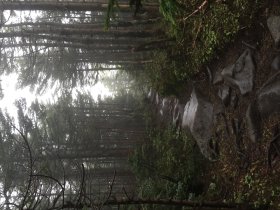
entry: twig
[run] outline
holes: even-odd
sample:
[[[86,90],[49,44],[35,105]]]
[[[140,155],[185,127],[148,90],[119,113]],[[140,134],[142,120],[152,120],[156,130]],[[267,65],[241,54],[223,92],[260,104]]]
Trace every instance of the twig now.
[[[242,41],[242,44],[254,50],[257,50],[255,49],[257,48],[252,45],[244,41]]]
[[[110,198],[112,193],[113,187],[115,181],[116,175],[116,171],[115,169],[113,179],[111,184],[109,186],[110,191],[109,192],[106,200],[107,202]]]
[[[85,169],[83,163],[82,165],[82,178],[80,188],[79,199],[78,197],[77,204],[75,205],[80,205],[81,203],[81,202],[83,191],[85,179]]]
[[[103,202],[99,205],[99,209],[101,209],[103,205],[107,203],[108,202],[110,198],[112,193],[113,187],[115,181],[116,175],[116,171],[115,169],[114,174],[111,184],[109,186],[109,190],[110,188],[107,198],[103,201],[105,202]]]
[[[126,191],[124,187],[122,189],[124,192],[128,200],[134,200],[131,198],[130,197]]]
[[[47,175],[39,174],[34,174],[31,176],[36,177],[40,177],[50,179],[54,181],[61,187],[62,191],[64,191],[64,187],[63,186],[58,179],[55,178]]]
[[[23,209],[25,205],[26,200],[31,187],[32,182],[33,170],[33,158],[31,148],[26,137],[16,126],[11,123],[10,123],[13,128],[18,132],[23,139],[28,149],[30,160],[30,171],[28,184],[27,189],[24,196],[20,209]]]
[[[185,21],[191,17],[192,16],[199,12],[199,11],[203,9],[203,8],[208,2],[208,0],[204,0],[206,1],[203,1],[201,5],[194,11],[189,15],[187,17],[183,18],[183,21]]]

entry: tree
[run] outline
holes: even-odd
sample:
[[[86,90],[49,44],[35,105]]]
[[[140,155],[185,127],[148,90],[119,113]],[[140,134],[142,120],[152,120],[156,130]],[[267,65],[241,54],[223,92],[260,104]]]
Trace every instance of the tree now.
[[[151,61],[151,51],[154,47],[145,44],[157,40],[165,41],[159,33],[153,29],[154,23],[158,20],[157,5],[148,3],[143,5],[147,10],[149,14],[154,14],[154,17],[144,16],[135,21],[130,8],[128,2],[120,1],[118,5],[118,9],[114,13],[115,19],[111,21],[111,25],[108,30],[104,30],[104,25],[100,23],[104,20],[104,15],[108,6],[107,1],[88,2],[72,1],[13,1],[11,2],[4,2],[0,5],[1,10],[11,10],[10,14],[3,13],[1,32],[0,36],[2,40],[0,53],[1,57],[1,66],[3,73],[9,73],[15,71],[20,71],[19,83],[21,87],[29,86],[34,89],[39,93],[43,92],[49,86],[59,81],[60,88],[70,89],[79,85],[88,84],[95,84],[98,79],[98,70],[118,67],[126,69],[127,65],[141,64],[142,65]],[[41,10],[31,19],[28,14],[25,10]],[[24,17],[20,20],[12,17],[16,17],[21,14]],[[16,14],[13,10],[17,10]]]

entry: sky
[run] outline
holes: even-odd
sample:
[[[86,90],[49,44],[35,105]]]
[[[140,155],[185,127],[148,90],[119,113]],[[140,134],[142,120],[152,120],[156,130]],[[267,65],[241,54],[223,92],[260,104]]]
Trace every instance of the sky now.
[[[55,103],[58,97],[55,92],[54,88],[46,90],[42,95],[37,95],[30,91],[29,87],[22,89],[17,89],[17,80],[18,74],[14,73],[7,76],[2,75],[0,78],[4,96],[2,100],[0,100],[0,108],[7,111],[11,116],[15,117],[17,116],[17,112],[16,108],[14,104],[16,100],[21,98],[25,98],[28,106],[32,104],[36,99],[42,103]],[[93,98],[93,99],[97,100],[98,96],[101,96],[102,99],[108,97],[112,96],[113,94],[109,89],[102,84],[102,82],[98,82],[95,86],[90,86],[78,87],[74,89],[72,97],[75,98],[77,90],[83,92],[90,92]]]
[[[40,103],[52,103],[56,102],[58,97],[55,93],[55,88],[51,89],[45,91],[45,93],[41,95],[37,95],[29,90],[29,86],[23,89],[17,89],[17,79],[18,75],[15,73],[8,75],[0,75],[0,80],[3,91],[4,97],[2,100],[0,98],[0,108],[7,111],[11,116],[16,118],[17,113],[16,108],[14,104],[16,100],[22,98],[26,98],[27,106],[31,105],[31,103],[37,99]],[[100,94],[101,99],[114,95],[107,87],[106,88],[102,82],[97,82],[96,86],[90,86],[78,87],[73,90],[73,98],[75,98],[76,89],[81,92],[90,92],[94,100],[96,100]],[[10,11],[4,11],[4,15],[6,20],[7,20],[6,24],[17,23],[20,16],[22,21],[26,17],[33,18],[28,21],[35,21],[37,16],[40,15],[40,12],[34,11],[14,11],[14,15],[11,16]],[[106,76],[106,72],[104,72],[104,76]],[[17,53],[21,54],[20,52]]]

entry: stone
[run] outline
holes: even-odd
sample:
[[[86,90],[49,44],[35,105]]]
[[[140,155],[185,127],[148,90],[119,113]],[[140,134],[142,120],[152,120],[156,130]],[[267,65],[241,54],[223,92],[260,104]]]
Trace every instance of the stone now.
[[[227,85],[223,84],[225,85],[223,85],[219,88],[218,95],[221,99],[226,107],[227,106],[228,106],[230,102],[231,88]]]
[[[162,99],[162,103],[160,109],[160,115],[163,116],[167,116],[172,114],[172,112],[174,105],[174,98],[171,97],[167,97]]]
[[[278,48],[280,40],[280,16],[272,16],[267,19],[267,25],[272,36],[274,40],[275,44]]]
[[[258,93],[257,98],[258,109],[260,113],[262,118],[264,118],[274,113],[279,112],[280,112],[280,72],[278,72],[270,78],[260,90]]]
[[[234,66],[235,65],[231,65],[229,66],[224,68],[221,73],[222,78],[227,77],[232,77],[233,76]]]
[[[244,52],[238,59],[235,63],[235,64],[230,66],[226,68],[222,71],[222,76],[227,83],[233,87],[235,87],[239,89],[241,94],[244,95],[252,91],[253,87],[253,83],[255,67],[251,53],[251,51],[247,49]]]
[[[249,137],[253,143],[258,142],[261,137],[262,132],[261,131],[261,120],[258,109],[255,101],[254,103],[250,104],[247,109],[246,114],[247,127]]]
[[[279,162],[280,152],[280,134],[278,126],[274,128],[274,131],[273,138],[270,143],[268,149],[268,165],[271,169],[275,164],[276,166],[275,162]]]
[[[233,89],[231,92],[230,102],[230,106],[234,108],[232,109],[236,109],[238,105],[239,99],[239,98],[237,94]]]
[[[221,74],[221,71],[218,71],[214,74],[213,83],[215,85],[222,82],[223,80],[223,78]]]
[[[153,104],[155,102],[156,96],[156,92],[151,88],[148,94],[148,98]]]
[[[209,84],[211,84],[213,80],[213,76],[212,72],[208,66],[206,68],[208,76],[209,82]]]
[[[250,139],[254,142],[258,141],[260,139],[262,131],[261,130],[262,119],[264,119],[270,116],[275,113],[280,113],[280,72],[278,72],[269,79],[262,87],[257,93],[256,100],[252,103],[248,107],[246,115],[248,131]]]
[[[180,104],[178,99],[176,99],[175,104],[173,111],[172,123],[174,127],[175,126],[176,127],[181,126],[182,119],[184,111],[184,106],[181,104]]]
[[[275,71],[280,71],[280,55],[279,55],[277,56],[276,56],[271,64],[271,68]]]
[[[161,105],[162,101],[162,100],[158,93],[156,93],[155,97],[155,101],[156,105]]]
[[[214,104],[214,115],[218,115],[224,113],[225,111],[224,105],[221,103],[218,103]]]
[[[211,160],[216,156],[214,151],[211,149],[210,144],[213,128],[213,105],[207,100],[194,88],[192,92],[190,100],[187,103],[185,107],[182,122],[182,128],[189,129],[192,135],[196,141],[199,147],[202,154],[207,158]]]

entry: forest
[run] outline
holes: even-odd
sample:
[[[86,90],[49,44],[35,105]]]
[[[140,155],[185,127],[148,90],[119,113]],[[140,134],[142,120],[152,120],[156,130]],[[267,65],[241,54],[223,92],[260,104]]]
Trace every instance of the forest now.
[[[0,0],[0,210],[52,210],[63,209],[100,210],[217,210],[267,210],[280,209],[280,10],[280,2],[275,0],[57,0]]]

